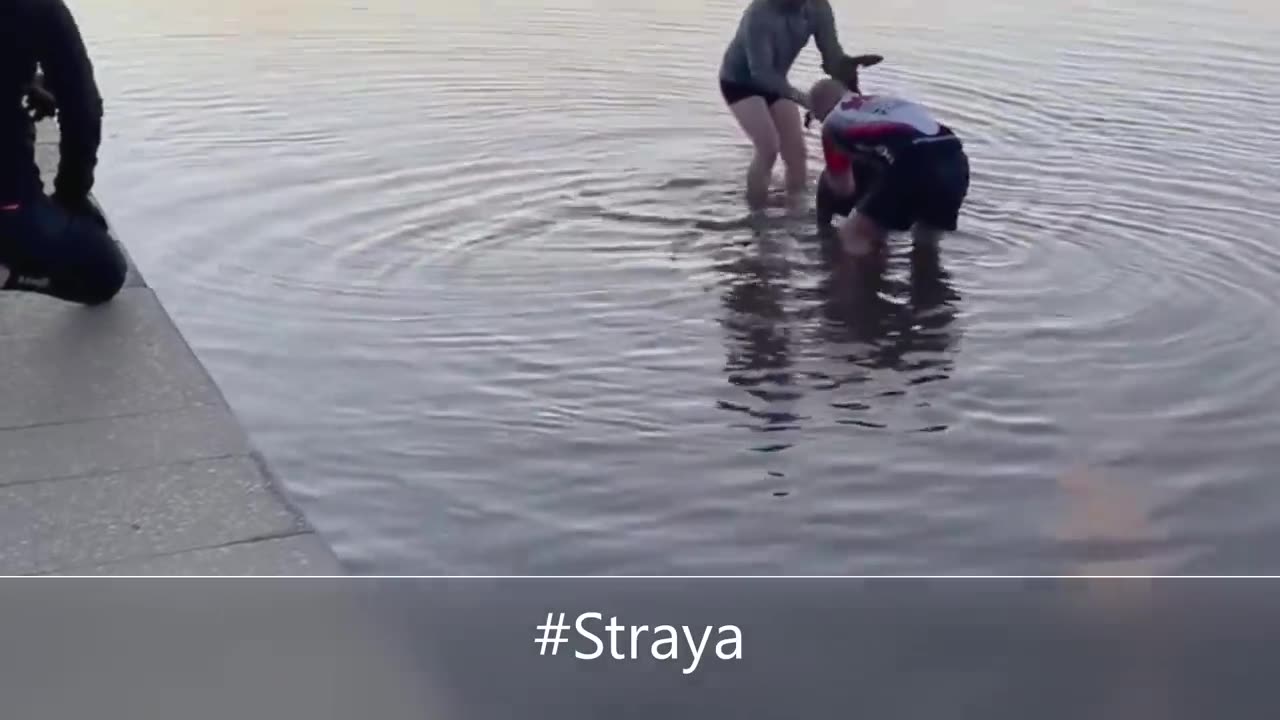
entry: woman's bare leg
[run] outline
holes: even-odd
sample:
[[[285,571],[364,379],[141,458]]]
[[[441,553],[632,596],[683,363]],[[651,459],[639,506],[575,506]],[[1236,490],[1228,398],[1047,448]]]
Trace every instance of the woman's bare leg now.
[[[770,111],[779,141],[779,147],[786,173],[786,188],[789,193],[803,192],[807,187],[807,157],[808,153],[801,116],[801,107],[791,100],[780,99],[771,106]]]
[[[747,203],[754,208],[763,207],[766,203],[773,170],[779,151],[779,135],[768,106],[761,97],[755,96],[743,99],[729,107],[744,132],[753,144],[755,153],[747,174]]]

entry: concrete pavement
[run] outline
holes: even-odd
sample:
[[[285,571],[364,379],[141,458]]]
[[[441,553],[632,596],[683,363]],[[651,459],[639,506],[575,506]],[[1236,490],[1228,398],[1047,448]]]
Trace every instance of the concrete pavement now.
[[[211,379],[137,269],[132,267],[128,285],[111,304],[90,309],[43,297],[17,293],[0,293],[0,521],[0,574],[280,575],[341,574],[338,561],[284,494]],[[41,128],[40,163],[48,183],[56,170],[56,128],[46,121]]]

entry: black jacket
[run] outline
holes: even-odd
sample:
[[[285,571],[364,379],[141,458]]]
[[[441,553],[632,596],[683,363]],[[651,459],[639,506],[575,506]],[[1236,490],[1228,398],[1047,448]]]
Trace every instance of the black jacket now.
[[[103,107],[92,65],[75,20],[63,0],[0,0],[0,201],[19,199],[44,188],[34,158],[32,122],[24,106],[26,91],[34,77],[37,66],[43,71],[45,86],[56,97],[60,132],[60,163],[55,181],[55,192],[73,200],[83,199],[92,190],[101,134]]]

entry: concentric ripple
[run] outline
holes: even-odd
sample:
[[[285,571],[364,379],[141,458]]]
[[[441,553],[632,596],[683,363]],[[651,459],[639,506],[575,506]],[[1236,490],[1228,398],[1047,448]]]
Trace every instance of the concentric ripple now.
[[[1277,139],[1280,15],[1263,2],[1120,0],[834,2],[846,46],[888,58],[862,79],[868,89],[907,93],[927,103],[966,139],[974,177],[961,225],[934,263],[900,241],[880,282],[840,282],[807,211],[776,204],[762,218],[743,211],[740,180],[750,153],[716,94],[715,70],[743,3],[600,1],[436,3],[287,0],[269,5],[107,0],[80,9],[107,96],[109,117],[99,191],[139,262],[313,521],[357,569],[384,572],[1055,572],[1120,561],[1141,571],[1277,572],[1252,549],[1280,536],[1275,437],[1280,436],[1280,358]],[[1136,524],[1093,536],[1088,511],[1113,494],[1136,500]],[[792,74],[798,85],[817,76],[812,50]]]

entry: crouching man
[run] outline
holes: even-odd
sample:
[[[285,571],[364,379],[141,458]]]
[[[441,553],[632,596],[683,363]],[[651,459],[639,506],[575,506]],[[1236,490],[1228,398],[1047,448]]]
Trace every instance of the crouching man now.
[[[843,252],[857,259],[883,249],[889,232],[911,230],[916,243],[935,246],[945,233],[955,231],[969,185],[969,163],[960,138],[949,128],[935,120],[928,110],[916,102],[885,95],[867,95],[852,91],[836,80],[825,78],[816,82],[810,93],[813,116],[821,119],[825,169],[820,179],[816,204],[819,226],[829,226],[835,214],[849,217],[837,230]]]

